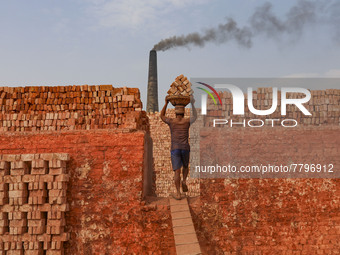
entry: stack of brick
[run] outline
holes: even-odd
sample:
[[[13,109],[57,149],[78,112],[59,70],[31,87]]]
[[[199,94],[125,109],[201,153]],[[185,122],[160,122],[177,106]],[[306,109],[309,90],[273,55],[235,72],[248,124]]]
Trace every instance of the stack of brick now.
[[[303,104],[312,115],[310,116],[305,115],[294,105],[287,105],[285,117],[281,115],[281,93],[278,93],[278,105],[275,112],[269,115],[261,116],[252,114],[249,110],[246,102],[247,98],[247,92],[245,95],[245,116],[232,115],[233,105],[232,94],[226,91],[219,92],[222,101],[222,105],[218,104],[215,105],[212,99],[208,96],[208,104],[207,111],[206,126],[213,126],[213,120],[217,117],[226,117],[238,122],[244,120],[248,121],[250,119],[277,119],[282,121],[284,119],[296,119],[299,125],[340,125],[340,89],[327,89],[325,90],[311,90],[311,98],[308,103]],[[253,91],[253,104],[255,109],[261,110],[270,109],[272,105],[272,99],[273,97],[272,88],[258,88],[257,91]],[[299,93],[288,93],[287,98],[304,98],[306,95]],[[275,121],[275,125],[280,125],[280,121]]]
[[[113,88],[112,85],[87,85],[77,86],[73,86],[37,87],[0,87],[0,131],[27,131],[50,130],[98,129],[109,128],[116,128],[120,127],[136,129],[147,129],[147,121],[146,114],[142,109],[142,103],[140,99],[140,93],[138,88]]]
[[[142,199],[144,194],[143,189],[144,173],[149,169],[146,163],[148,159],[146,154],[148,134],[143,130],[129,131],[119,128],[116,129],[78,130],[54,132],[2,132],[0,136],[0,154],[14,154],[64,152],[69,154],[71,159],[67,164],[67,171],[69,178],[67,193],[67,200],[70,206],[69,210],[65,214],[66,223],[65,232],[70,233],[70,239],[63,243],[64,253],[77,255],[90,254],[175,254],[175,249],[171,221],[170,208],[166,205],[158,205],[149,211],[144,208],[149,207]],[[64,208],[60,208],[61,205],[53,204],[52,208],[51,217],[56,218],[63,217]],[[60,235],[52,235],[51,242],[60,241],[64,234]],[[56,180],[62,181],[61,176],[55,175]]]
[[[167,93],[171,96],[189,96],[193,94],[193,90],[191,88],[191,84],[189,80],[182,74],[180,75],[179,75],[171,85],[170,88]]]
[[[12,155],[6,154],[0,155],[0,176],[1,190],[0,237],[0,254],[20,254],[38,255],[42,254],[57,255],[63,254],[63,243],[69,239],[69,233],[64,233],[65,219],[65,213],[68,209],[68,205],[66,200],[67,184],[69,176],[66,172],[66,162],[69,161],[69,155],[60,153],[46,154],[16,154]]]
[[[218,178],[200,178],[200,185],[201,190],[199,203],[195,207],[191,207],[196,229],[199,240],[206,243],[209,249],[206,254],[331,254],[339,252],[340,220],[340,213],[339,209],[340,199],[339,170],[331,171],[331,178],[323,178],[311,168],[308,172],[307,178],[295,178],[294,174],[298,174],[298,170],[292,175],[286,172],[281,178],[268,178],[270,169],[259,178],[238,178],[230,177],[220,174]],[[304,126],[293,128],[245,128],[241,130],[232,128],[218,129],[206,129],[201,144],[202,165],[209,165],[218,157],[217,163],[221,166],[230,164],[236,166],[254,166],[265,165],[288,166],[297,162],[309,165],[316,163],[323,165],[333,164],[335,168],[340,165],[339,149],[340,139],[340,126],[325,125],[320,127],[312,126]],[[226,150],[221,156],[221,149]],[[207,150],[212,154],[207,155]]]

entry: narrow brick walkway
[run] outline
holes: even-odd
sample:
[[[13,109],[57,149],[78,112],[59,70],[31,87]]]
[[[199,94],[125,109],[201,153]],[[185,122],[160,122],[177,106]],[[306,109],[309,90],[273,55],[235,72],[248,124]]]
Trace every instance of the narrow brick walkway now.
[[[183,198],[182,200],[176,200],[170,197],[170,205],[172,220],[173,229],[177,255],[194,255],[201,254],[201,250],[199,244],[194,227],[187,200],[187,198]]]

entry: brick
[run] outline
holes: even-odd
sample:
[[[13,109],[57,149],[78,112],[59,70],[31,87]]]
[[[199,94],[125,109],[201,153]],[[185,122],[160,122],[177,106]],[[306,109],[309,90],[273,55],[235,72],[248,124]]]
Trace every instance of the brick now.
[[[195,233],[195,230],[193,225],[189,225],[185,226],[181,226],[175,227],[173,228],[174,234],[175,235],[191,234]]]
[[[64,254],[63,250],[46,250],[46,255],[64,255]]]
[[[22,197],[20,198],[24,197],[27,197],[28,193],[27,194],[27,190],[13,190],[8,192],[9,198],[17,198]]]
[[[49,161],[48,161],[41,159],[36,159],[32,161],[32,168],[48,168],[49,164]]]
[[[64,213],[60,211],[48,211],[48,213],[47,218],[50,219],[62,219],[64,217]]]
[[[40,159],[47,161],[50,161],[54,159],[54,153],[44,153],[40,155]]]
[[[49,171],[49,175],[58,175],[65,174],[66,172],[66,168],[64,167],[60,167],[58,168],[50,168]]]
[[[23,169],[24,167],[24,161],[12,161],[11,164],[11,170],[16,169]]]
[[[4,161],[0,161],[0,170],[4,170],[5,168],[5,166],[6,162]],[[1,156],[2,158],[2,155]]]
[[[200,247],[198,243],[195,243],[191,244],[185,244],[176,246],[176,254],[179,255],[196,254],[201,254],[201,252]]]
[[[39,205],[39,210],[43,212],[47,212],[51,210],[51,205],[46,203],[44,204],[40,206]],[[63,207],[56,207],[62,211]]]
[[[37,179],[35,175],[29,174],[25,174],[27,175],[23,175],[22,178],[22,182],[28,183],[29,182],[35,182]]]
[[[27,203],[28,198],[26,197],[15,197],[11,198],[10,196],[9,200],[9,204],[12,205],[16,206],[19,205],[25,205],[23,204]]]
[[[20,155],[14,154],[3,154],[2,159],[4,161],[11,161],[9,162],[13,161],[20,160]]]
[[[175,241],[176,245],[191,244],[198,243],[198,239],[197,238],[196,233],[191,233],[193,234],[177,235],[175,237]]]
[[[189,208],[187,204],[177,204],[179,205],[174,205],[170,207],[171,211],[172,212],[187,211],[189,211]]]
[[[48,200],[49,204],[65,204],[67,201],[66,197],[59,197],[49,196]]]
[[[62,189],[58,189],[58,190],[51,189],[50,191],[49,189],[49,196],[55,197],[64,196],[66,197],[66,190]]]
[[[53,182],[54,178],[54,176],[52,175],[40,175],[39,177],[39,181],[44,182]],[[56,177],[58,177],[57,175]]]
[[[28,171],[24,169],[12,169],[11,168],[10,173],[12,176],[17,176],[17,175],[21,176],[29,173],[28,172]]]
[[[57,242],[68,241],[70,238],[70,233],[62,233],[59,235],[53,235],[52,237],[52,241],[59,241]]]
[[[170,205],[171,207],[179,205],[186,206],[187,204],[187,199],[185,198],[180,200],[176,200],[172,198],[170,200]]]
[[[20,175],[16,176],[6,175],[8,176],[4,176],[4,182],[7,183],[17,183],[21,182],[21,180],[22,176]]]
[[[25,250],[25,255],[43,255],[44,253],[43,249],[38,249],[40,250]]]
[[[3,199],[8,197],[8,196],[7,192],[5,192],[1,191],[0,194],[0,199]]]
[[[172,218],[173,220],[177,219],[190,218],[191,216],[190,212],[189,211],[186,211],[182,212],[176,212],[172,213]]]
[[[6,254],[7,255],[23,255],[23,253],[24,255],[23,250],[8,250]]]
[[[17,227],[15,228],[23,227],[27,226],[27,220],[25,219],[19,220],[15,220],[13,219],[9,221],[9,226],[12,227]]]
[[[31,174],[38,175],[43,175],[48,174],[49,170],[46,168],[33,168],[31,172]]]
[[[70,155],[67,153],[55,153],[55,157],[60,160],[65,162],[70,160]]]
[[[20,156],[20,160],[25,161],[32,161],[34,158],[35,154],[21,154]]]
[[[46,225],[46,223],[45,219],[40,219],[42,220],[28,220],[27,222],[27,226],[30,227],[41,227]]]
[[[18,220],[25,219],[26,215],[24,212],[12,211],[14,212],[9,212],[8,215],[8,219],[13,220]]]
[[[68,182],[69,180],[69,175],[67,174],[59,174],[61,175],[57,175],[55,176],[54,181],[59,182]],[[53,179],[51,180],[52,182],[53,180]]]

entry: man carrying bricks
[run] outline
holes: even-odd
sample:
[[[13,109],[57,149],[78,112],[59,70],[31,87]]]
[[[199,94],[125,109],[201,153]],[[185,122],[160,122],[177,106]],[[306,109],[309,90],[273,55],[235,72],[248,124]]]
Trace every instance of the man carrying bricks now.
[[[177,193],[171,195],[176,199],[181,199],[180,184],[181,179],[180,174],[180,170],[183,165],[182,176],[183,174],[182,189],[183,192],[187,192],[188,188],[186,184],[186,180],[188,175],[189,170],[188,163],[189,165],[190,146],[188,141],[189,135],[189,128],[192,123],[197,119],[197,112],[194,104],[195,100],[191,95],[191,102],[193,113],[193,118],[184,118],[185,108],[184,106],[180,107],[176,106],[175,109],[176,118],[173,119],[165,117],[166,109],[169,102],[169,98],[168,95],[165,99],[165,104],[161,112],[161,119],[169,125],[171,134],[171,157],[172,167],[174,171],[174,179]]]

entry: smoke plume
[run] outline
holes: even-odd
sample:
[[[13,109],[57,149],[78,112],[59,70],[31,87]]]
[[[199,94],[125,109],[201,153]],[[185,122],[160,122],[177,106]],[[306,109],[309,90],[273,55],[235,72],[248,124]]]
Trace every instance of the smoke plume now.
[[[231,18],[227,18],[226,23],[223,23],[214,28],[207,29],[200,33],[196,32],[185,35],[173,36],[162,40],[155,45],[153,49],[159,51],[164,51],[178,47],[185,47],[189,48],[192,46],[204,47],[206,43],[222,44],[231,41],[236,41],[238,45],[248,48],[252,47],[252,39],[256,36],[263,35],[272,39],[277,39],[283,36],[288,36],[294,39],[302,35],[305,28],[317,23],[324,24],[331,24],[335,29],[334,39],[339,40],[339,27],[333,24],[339,22],[340,11],[339,4],[333,1],[317,1],[299,0],[297,4],[288,11],[284,19],[276,16],[272,10],[272,4],[268,2],[256,8],[254,12],[249,19],[248,25],[241,27]]]

